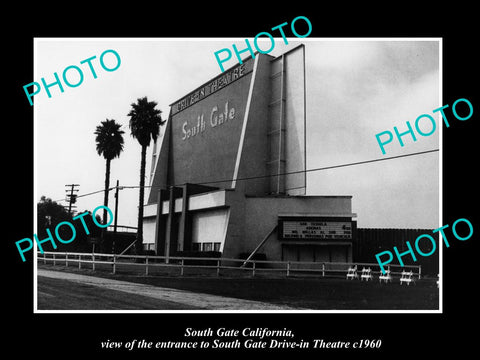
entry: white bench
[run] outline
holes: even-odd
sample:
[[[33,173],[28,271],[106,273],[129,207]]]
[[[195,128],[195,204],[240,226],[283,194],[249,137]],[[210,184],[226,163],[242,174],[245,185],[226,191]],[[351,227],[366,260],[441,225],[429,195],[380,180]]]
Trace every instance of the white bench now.
[[[400,285],[405,282],[408,285],[413,282],[414,283],[415,283],[415,279],[413,277],[413,273],[411,270],[410,272],[402,271],[401,277],[400,280]]]
[[[349,267],[348,271],[346,276],[347,280],[352,280],[358,278],[357,270],[357,266],[353,266],[355,267]]]
[[[362,270],[361,279],[362,282],[364,278],[367,281],[372,279],[371,269],[369,268],[363,268]]]
[[[390,272],[390,270],[386,270],[384,275],[382,272],[379,276],[379,281],[381,284],[382,280],[384,280],[386,284],[389,280],[391,282],[392,280]]]

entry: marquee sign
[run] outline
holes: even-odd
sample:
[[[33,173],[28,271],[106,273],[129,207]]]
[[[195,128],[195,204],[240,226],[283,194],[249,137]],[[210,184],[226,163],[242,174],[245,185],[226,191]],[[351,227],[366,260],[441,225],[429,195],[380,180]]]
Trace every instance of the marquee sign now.
[[[302,217],[304,218],[290,219],[279,219],[279,238],[283,240],[335,240],[339,239],[348,240],[352,240],[352,222],[345,220],[342,221],[329,218],[315,218],[315,219]]]
[[[253,70],[253,61],[250,59],[242,64],[218,76],[208,83],[195,90],[180,100],[171,105],[171,109],[172,115],[174,115],[208,96],[225,87],[231,83],[249,73]]]

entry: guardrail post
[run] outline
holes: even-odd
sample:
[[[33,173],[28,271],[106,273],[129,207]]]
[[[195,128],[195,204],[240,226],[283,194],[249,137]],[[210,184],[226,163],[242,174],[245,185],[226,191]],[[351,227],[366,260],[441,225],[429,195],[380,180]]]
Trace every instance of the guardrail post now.
[[[46,264],[46,254],[45,253],[41,254],[43,255],[44,265]]]
[[[145,268],[145,275],[148,276],[148,255],[146,255],[145,260],[146,265]]]
[[[184,260],[182,257],[181,262],[181,271],[180,275],[183,276],[184,274]]]
[[[116,256],[114,253],[113,258],[113,274],[117,273],[116,272]]]
[[[68,267],[68,252],[66,252],[65,255],[65,266]]]
[[[217,263],[216,274],[218,278],[220,275],[220,260],[217,260]]]
[[[287,262],[286,275],[288,278],[290,274],[290,262]]]
[[[78,258],[78,268],[81,269],[81,256],[79,253]]]
[[[95,255],[96,254],[92,253],[92,270],[95,271]]]
[[[421,278],[421,265],[419,265],[418,279],[420,280]]]
[[[252,269],[252,276],[255,277],[255,272],[256,264],[254,260],[252,263],[253,264]]]
[[[56,264],[55,257],[55,252],[53,255],[53,266],[57,265]]]
[[[325,277],[325,263],[322,263],[322,277]]]

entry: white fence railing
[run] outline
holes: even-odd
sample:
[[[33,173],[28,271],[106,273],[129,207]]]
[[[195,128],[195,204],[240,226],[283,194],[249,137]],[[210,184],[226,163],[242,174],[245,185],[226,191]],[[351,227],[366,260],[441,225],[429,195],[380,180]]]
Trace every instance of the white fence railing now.
[[[221,258],[183,257],[172,257],[144,255],[119,255],[95,253],[45,252],[43,254],[37,253],[37,262],[45,264],[62,265],[66,267],[76,266],[93,270],[109,270],[114,274],[119,272],[132,273],[138,273],[139,269],[146,275],[152,275],[162,273],[185,275],[187,271],[195,275],[200,272],[209,273],[214,272],[216,276],[245,274],[255,276],[260,273],[272,273],[287,276],[305,276],[312,275],[324,277],[345,277],[349,268],[356,266],[360,275],[362,268],[370,268],[373,275],[378,277],[381,273],[378,263],[356,263],[322,262],[273,261],[261,260],[252,260]],[[403,271],[412,271],[416,279],[421,279],[421,265],[403,266],[393,264],[386,266],[392,277],[400,277]]]

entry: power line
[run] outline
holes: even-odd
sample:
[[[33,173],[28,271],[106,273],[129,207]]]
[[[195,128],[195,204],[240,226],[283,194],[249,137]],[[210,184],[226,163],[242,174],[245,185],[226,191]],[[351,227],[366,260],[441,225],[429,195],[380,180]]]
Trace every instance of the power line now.
[[[76,195],[76,199],[77,198],[83,197],[91,195],[98,193],[104,192],[105,190],[106,189],[101,189],[103,190],[100,190],[84,194],[78,195]],[[65,200],[66,199],[61,199],[57,200],[53,200],[56,202],[57,202]],[[113,189],[115,189],[115,187],[112,187],[107,190],[109,191]]]
[[[337,168],[357,165],[388,160],[396,159],[398,158],[424,154],[439,151],[439,149],[429,150],[420,152],[401,155],[383,158],[374,159],[356,162],[337,165],[315,168],[311,169],[288,172],[278,174],[258,176],[240,178],[236,181],[246,180],[250,180],[264,178],[282,176],[302,173],[306,173]],[[228,182],[232,181],[232,178],[227,180],[220,180],[208,182],[198,183],[202,185],[215,183]]]
[[[304,170],[295,171],[269,175],[264,175],[240,178],[235,179],[238,181],[243,181],[250,180],[273,177],[290,175],[303,173],[307,173],[338,168],[352,166],[384,161],[413,156],[426,154],[429,153],[438,152],[440,149],[433,149],[419,152],[400,155],[382,158],[373,159],[330,166],[321,167]],[[217,183],[230,182],[233,180],[231,179],[218,180],[206,182],[198,183],[200,185],[215,184]],[[79,195],[77,195],[77,198],[91,195],[105,191],[105,189]],[[122,186],[122,188],[126,188],[131,189],[140,188],[140,185],[133,185],[131,186]],[[144,185],[144,188],[160,188],[161,186]],[[111,187],[107,190],[109,191],[117,187]],[[178,184],[173,186],[179,186]],[[62,199],[57,201],[64,200]]]
[[[91,195],[98,193],[103,192],[106,190],[104,189],[96,191],[90,193],[79,195],[78,194],[77,198],[79,197],[83,197]],[[109,191],[113,189],[115,189],[115,187],[111,187],[107,189],[109,190],[107,191]]]

